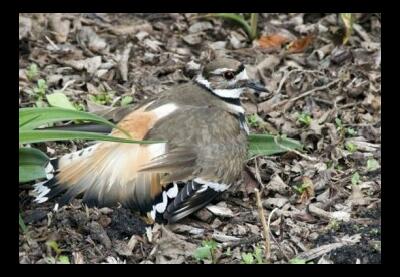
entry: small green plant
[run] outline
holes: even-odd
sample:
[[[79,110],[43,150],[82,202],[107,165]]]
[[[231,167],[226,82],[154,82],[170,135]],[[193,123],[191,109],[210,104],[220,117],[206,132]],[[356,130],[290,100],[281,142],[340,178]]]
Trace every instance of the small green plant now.
[[[250,126],[254,128],[258,128],[259,126],[259,118],[257,114],[253,114],[246,116],[246,120],[249,125]]]
[[[348,134],[351,136],[353,136],[357,134],[357,131],[352,128],[346,128],[347,135]]]
[[[102,92],[100,92],[94,95],[90,94],[91,95],[88,95],[89,100],[98,104],[103,105],[107,105],[111,104],[113,99],[114,93],[113,91],[108,92],[106,91]]]
[[[35,79],[39,74],[38,66],[34,63],[30,64],[30,65],[26,71],[26,75],[29,80],[31,81]]]
[[[297,185],[293,186],[293,187],[296,192],[301,195],[302,194],[307,191],[307,189],[311,186],[310,183],[306,182],[303,182],[302,184],[295,186]]]
[[[309,126],[310,126],[312,119],[310,114],[306,112],[299,114],[297,121],[308,127]]]
[[[62,255],[60,254],[65,250],[60,249],[56,241],[53,240],[45,242],[47,243],[45,244],[54,251],[56,255],[55,257],[46,257],[46,262],[50,264],[70,264],[70,262],[68,256]]]
[[[124,96],[121,100],[121,106],[126,106],[132,103],[133,101],[133,97],[128,95],[129,96]]]
[[[289,263],[292,264],[306,264],[307,261],[303,259],[298,258],[294,258],[290,260]]]
[[[216,262],[215,259],[215,254],[217,247],[217,243],[213,240],[206,240],[202,241],[202,246],[197,248],[196,249],[193,255],[196,260],[198,261],[211,260],[213,264],[214,263]]]
[[[196,18],[209,17],[214,17],[221,18],[227,20],[231,20],[236,23],[240,25],[246,33],[248,37],[251,41],[255,39],[257,36],[257,32],[258,14],[256,13],[247,14],[229,13],[212,13],[207,15],[198,17]]]
[[[254,258],[252,253],[242,253],[242,263],[247,264],[253,264],[254,262]]]
[[[242,253],[242,259],[241,263],[246,264],[263,264],[263,253],[262,248],[258,245],[254,247],[254,251],[249,253]]]
[[[327,227],[327,228],[331,230],[338,231],[340,227],[340,222],[335,219],[331,219],[329,222],[329,223]]]
[[[37,99],[43,99],[45,96],[47,88],[48,88],[47,85],[46,81],[44,79],[40,79],[37,81],[37,85],[34,87],[33,92],[34,92]]]
[[[368,159],[367,162],[367,170],[368,172],[373,171],[374,171],[380,167],[380,166],[377,160],[373,159]]]
[[[348,142],[345,144],[346,150],[347,150],[352,153],[356,152],[357,151],[357,147],[354,143],[350,142]]]
[[[352,176],[351,181],[352,185],[356,185],[360,183],[360,176],[358,172],[355,172]]]

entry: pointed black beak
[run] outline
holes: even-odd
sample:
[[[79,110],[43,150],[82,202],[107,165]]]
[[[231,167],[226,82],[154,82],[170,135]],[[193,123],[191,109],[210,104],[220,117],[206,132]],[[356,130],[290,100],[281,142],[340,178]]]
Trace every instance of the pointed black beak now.
[[[246,82],[245,86],[249,88],[253,89],[257,91],[261,91],[268,92],[268,90],[260,83],[254,81],[250,81],[250,80]]]

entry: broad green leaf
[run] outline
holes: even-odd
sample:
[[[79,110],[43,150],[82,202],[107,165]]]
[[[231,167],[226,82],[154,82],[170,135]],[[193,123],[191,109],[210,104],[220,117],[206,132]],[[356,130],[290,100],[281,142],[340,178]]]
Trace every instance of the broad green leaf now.
[[[90,113],[73,110],[54,107],[49,107],[47,108],[21,108],[19,111],[19,125],[22,130],[31,130],[42,125],[59,121],[74,120],[84,120],[99,123],[105,124],[116,128],[115,124],[112,123],[99,116]]]
[[[42,152],[37,149],[24,147],[19,149],[19,183],[27,182],[46,177],[45,166],[49,160],[47,156]]]
[[[59,91],[58,92],[54,92],[56,93],[46,95],[47,100],[51,106],[56,107],[73,110],[77,110],[76,109],[72,103],[69,100],[65,94]]]
[[[19,130],[19,142],[22,144],[31,143],[35,143],[51,141],[56,141],[75,140],[79,139],[84,140],[88,140],[107,141],[123,143],[134,143],[143,144],[160,143],[163,141],[136,141],[129,139],[99,134],[98,133],[78,131],[72,131],[50,130]]]
[[[19,214],[19,225],[21,229],[23,232],[24,233],[26,232],[27,228],[20,213]]]
[[[46,165],[49,159],[46,154],[39,150],[34,148],[22,147],[23,148],[19,148],[19,164],[22,165],[37,165],[42,166]]]
[[[44,178],[46,177],[45,167],[44,166],[36,165],[20,165],[19,168],[19,183],[22,183],[31,181]]]
[[[301,149],[302,145],[297,141],[292,139],[281,137],[283,136],[277,137],[272,135],[264,134],[249,134],[249,157],[253,157],[257,155],[271,155],[279,153],[287,152],[288,150],[295,149]]]

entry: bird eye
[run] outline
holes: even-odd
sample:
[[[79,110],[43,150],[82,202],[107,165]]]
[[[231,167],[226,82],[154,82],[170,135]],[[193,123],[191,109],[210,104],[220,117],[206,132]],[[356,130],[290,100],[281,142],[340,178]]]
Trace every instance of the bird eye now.
[[[224,74],[225,79],[230,80],[234,78],[234,73],[231,71],[226,71]]]

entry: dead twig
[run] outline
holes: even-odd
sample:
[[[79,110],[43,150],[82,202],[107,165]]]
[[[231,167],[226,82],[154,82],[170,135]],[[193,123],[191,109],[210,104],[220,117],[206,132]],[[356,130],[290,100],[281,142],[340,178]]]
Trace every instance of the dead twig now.
[[[266,221],[262,204],[259,190],[256,188],[255,190],[257,206],[258,208],[259,217],[263,227],[263,231],[265,242],[264,240],[265,248],[265,255],[266,263],[269,263],[270,257],[270,242],[269,229]]]
[[[269,215],[268,220],[268,225],[267,225],[270,232],[270,236],[271,236],[273,240],[276,244],[280,251],[283,255],[288,262],[290,260],[288,256],[285,253],[281,247],[280,244],[275,238],[270,229],[270,224],[272,217],[275,212],[279,210],[279,208],[274,208],[276,209],[273,209]]]
[[[287,103],[294,102],[298,100],[314,93],[318,91],[326,89],[340,81],[340,79],[337,79],[325,85],[317,87],[303,93],[296,97],[289,99],[284,100],[277,103],[270,109],[273,110]]]

